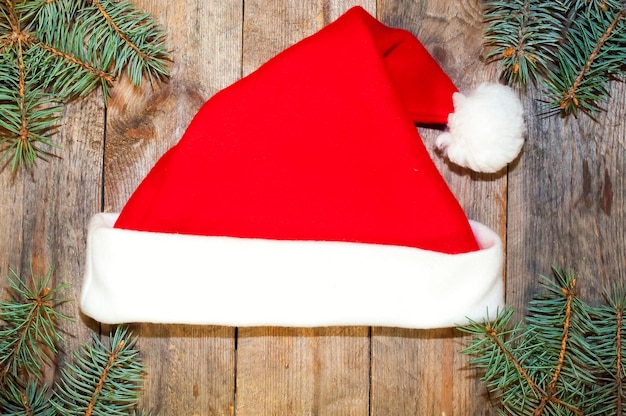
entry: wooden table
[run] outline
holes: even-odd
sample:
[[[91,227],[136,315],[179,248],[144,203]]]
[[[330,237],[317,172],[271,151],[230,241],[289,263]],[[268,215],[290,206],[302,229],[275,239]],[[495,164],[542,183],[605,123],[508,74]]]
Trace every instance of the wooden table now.
[[[481,9],[480,1],[302,0],[183,0],[179,1],[135,0],[137,5],[153,14],[165,26],[175,62],[169,83],[136,91],[123,81],[114,88],[106,110],[99,92],[66,107],[63,125],[54,139],[61,146],[49,163],[39,163],[32,173],[21,172],[13,177],[8,168],[0,173],[0,274],[7,274],[10,267],[27,275],[31,260],[36,271],[54,267],[56,282],[68,282],[67,296],[77,300],[84,267],[86,228],[90,216],[98,211],[118,212],[143,177],[164,151],[177,142],[200,105],[216,92],[248,74],[283,49],[324,26],[353,5],[360,4],[388,25],[405,28],[416,34],[458,86],[469,89],[482,80],[497,80],[497,67],[483,64]],[[167,415],[489,415],[495,413],[485,389],[459,351],[465,339],[455,330],[409,330],[390,328],[349,327],[309,329],[134,325],[147,370],[142,402],[146,408]],[[539,92],[531,91],[523,98],[527,114],[528,139],[522,155],[506,172],[495,175],[476,174],[453,167],[433,151],[436,131],[419,129],[438,167],[470,217],[495,228],[506,244],[506,297],[522,317],[526,303],[537,289],[538,274],[549,274],[551,264],[576,271],[582,296],[592,303],[601,299],[601,289],[612,282],[625,281],[625,96],[624,85],[615,84],[608,111],[596,122],[583,115],[577,118],[541,117],[538,105]],[[80,319],[63,325],[67,334],[66,352],[89,339],[91,331],[110,331],[79,315],[77,301],[63,305],[63,311]],[[240,308],[236,293],[230,293],[233,308]]]

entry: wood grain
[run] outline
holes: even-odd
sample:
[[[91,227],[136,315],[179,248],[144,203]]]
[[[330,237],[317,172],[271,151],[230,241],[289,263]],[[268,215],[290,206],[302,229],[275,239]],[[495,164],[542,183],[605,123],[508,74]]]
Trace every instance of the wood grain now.
[[[461,334],[455,329],[415,330],[388,328],[372,328],[372,359],[371,414],[386,415],[490,415],[493,410],[487,399],[486,391],[477,385],[474,370],[467,367],[466,359],[458,353],[463,341]]]
[[[624,119],[626,91],[623,84],[614,83],[607,113],[600,114],[597,122],[583,114],[576,118],[545,117],[538,101],[542,96],[536,91],[527,98],[529,136],[519,166],[512,172],[509,193],[510,208],[508,218],[509,254],[507,263],[509,280],[508,300],[522,314],[533,293],[539,292],[538,275],[551,276],[551,266],[570,270],[578,276],[578,289],[583,299],[593,304],[602,301],[602,289],[614,283],[626,283],[626,241],[625,180],[626,148],[624,140],[626,129]]]
[[[341,327],[307,329],[263,327],[240,329],[238,339],[236,415],[280,415],[284,414],[303,415],[367,415],[369,396],[369,364],[370,358],[368,329],[363,327]]]
[[[97,93],[66,108],[64,122],[54,139],[62,146],[50,163],[40,163],[33,172],[12,176],[7,168],[0,173],[0,274],[5,275],[10,267],[27,274],[31,261],[38,273],[54,266],[56,281],[70,283],[66,296],[77,300],[83,271],[86,228],[90,216],[99,211],[118,212],[158,158],[180,138],[199,107],[216,92],[256,69],[269,58],[330,22],[353,5],[360,4],[386,24],[407,29],[418,37],[460,89],[470,89],[483,80],[496,80],[496,67],[482,65],[480,0],[445,1],[377,0],[224,0],[188,0],[177,2],[135,0],[136,5],[154,15],[166,28],[174,59],[171,80],[165,84],[136,90],[124,80],[115,87],[106,112]],[[142,405],[163,415],[491,415],[496,413],[476,372],[468,366],[468,359],[458,353],[465,339],[454,328],[425,331],[375,327],[301,328],[244,328],[133,324],[147,368]],[[505,242],[507,301],[517,309],[520,318],[531,295],[538,290],[537,275],[550,273],[550,265],[570,268],[578,274],[581,294],[588,301],[599,302],[602,288],[615,282],[626,283],[625,228],[626,87],[615,83],[607,112],[595,121],[583,115],[577,118],[541,117],[540,92],[533,91],[523,98],[527,114],[528,140],[521,157],[505,171],[492,175],[474,174],[451,165],[434,150],[435,129],[418,128],[435,163],[471,219],[481,221],[497,231]],[[110,330],[80,316],[76,301],[63,306],[66,313],[80,317],[76,322],[63,324],[69,339],[63,348],[68,352],[86,339],[92,329],[105,335]],[[59,366],[68,358],[62,353]]]

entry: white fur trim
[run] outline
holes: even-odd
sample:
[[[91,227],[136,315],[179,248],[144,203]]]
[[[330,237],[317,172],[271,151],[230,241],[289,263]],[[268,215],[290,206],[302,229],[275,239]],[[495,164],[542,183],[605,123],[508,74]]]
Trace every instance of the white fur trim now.
[[[453,163],[481,172],[495,172],[501,169],[516,158],[520,151],[524,141],[524,130],[523,107],[516,93],[509,87],[493,83],[483,83],[477,87],[473,93],[467,96],[457,92],[453,96],[454,112],[449,115],[448,122],[448,131],[441,134],[436,141],[437,147],[444,152]]]
[[[498,236],[484,225],[472,221],[472,227],[482,249],[476,252],[452,255],[405,247],[340,242],[288,241],[195,236],[134,231],[112,228],[118,214],[102,214],[95,215],[89,226],[86,269],[81,298],[81,308],[85,314],[103,323],[142,322],[229,325],[234,326],[290,326],[303,327],[345,325],[362,325],[419,328],[445,327],[466,323],[468,318],[479,321],[486,316],[487,309],[493,312],[504,304],[502,273],[503,248]]]

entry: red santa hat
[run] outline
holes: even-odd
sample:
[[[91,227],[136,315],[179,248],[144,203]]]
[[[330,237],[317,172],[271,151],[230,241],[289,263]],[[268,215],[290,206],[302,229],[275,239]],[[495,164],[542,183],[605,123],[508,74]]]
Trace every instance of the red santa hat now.
[[[364,325],[418,328],[445,327],[480,319],[503,304],[502,260],[503,248],[498,236],[485,225],[469,221],[433,163],[413,123],[449,125],[436,143],[454,163],[490,173],[499,170],[516,157],[522,145],[522,109],[514,92],[500,85],[483,85],[471,96],[462,95],[420,43],[410,32],[384,26],[357,6],[323,29],[282,52],[253,73],[213,96],[198,112],[180,141],[157,162],[119,214],[99,213],[92,219],[88,233],[86,272],[80,301],[84,313],[103,323],[140,322],[231,325],[236,326],[295,326]]]

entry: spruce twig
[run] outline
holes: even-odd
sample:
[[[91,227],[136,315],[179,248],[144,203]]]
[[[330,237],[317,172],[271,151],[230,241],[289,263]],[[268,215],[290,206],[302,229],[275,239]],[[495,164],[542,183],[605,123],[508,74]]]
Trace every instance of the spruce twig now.
[[[609,82],[621,73],[620,67],[626,54],[626,42],[619,40],[620,33],[626,29],[622,24],[624,16],[624,10],[604,9],[597,11],[591,6],[585,10],[578,11],[579,18],[574,21],[574,25],[568,34],[566,41],[569,47],[560,49],[558,56],[558,65],[549,73],[546,82],[546,88],[551,102],[548,108],[552,111],[560,111],[566,114],[575,114],[579,109],[593,115],[601,109],[600,105],[608,100],[609,94]]]
[[[624,360],[626,353],[623,338],[626,329],[623,318],[626,307],[626,291],[622,288],[614,287],[613,291],[605,293],[606,304],[599,307],[590,307],[579,298],[576,278],[555,268],[552,279],[541,276],[544,293],[535,295],[529,305],[527,318],[510,329],[513,310],[508,307],[498,313],[494,320],[486,319],[484,323],[473,322],[459,329],[472,335],[469,344],[462,352],[472,356],[471,364],[484,370],[483,378],[489,390],[494,392],[501,405],[501,414],[538,416],[545,415],[597,415],[622,414],[626,396],[626,371]]]
[[[87,94],[97,87],[102,87],[105,104],[110,87],[126,68],[132,84],[139,86],[145,76],[153,83],[168,78],[171,57],[165,46],[163,31],[149,15],[138,10],[127,0],[0,0],[0,161],[7,160],[14,171],[21,167],[31,168],[38,159],[46,159],[55,145],[50,136],[54,134],[64,103]]]
[[[54,411],[49,400],[48,388],[45,384],[40,388],[36,382],[29,382],[24,389],[13,384],[7,386],[5,392],[0,395],[0,414],[20,416],[54,416]]]
[[[590,320],[578,296],[576,285],[577,281],[574,277],[557,269],[553,269],[554,280],[544,277],[542,284],[548,293],[538,295],[531,301],[526,322],[529,330],[536,334],[535,341],[544,348],[543,365],[551,370],[542,372],[546,379],[545,393],[535,411],[537,415],[545,414],[560,408],[568,409],[572,413],[576,415],[584,415],[583,411],[578,404],[584,397],[577,394],[584,392],[584,385],[580,381],[593,379],[585,369],[589,353],[586,349],[586,345],[580,345],[580,341],[574,334],[578,332],[583,334],[588,331],[586,327]],[[573,386],[572,394],[562,386]]]
[[[520,327],[516,326],[509,330],[514,311],[511,307],[498,312],[496,318],[487,324],[473,322],[459,329],[472,335],[473,343],[463,350],[463,353],[475,356],[471,363],[484,370],[485,374],[483,378],[489,389],[495,392],[508,392],[507,395],[500,395],[504,408],[532,410],[537,407],[540,396],[545,396],[545,392],[535,381],[534,371],[536,370],[528,361],[533,355],[536,343],[533,342],[532,336],[524,337]],[[528,353],[516,355],[516,351],[525,351]]]
[[[626,333],[626,324],[624,320],[624,315],[626,311],[626,292],[623,287],[613,286],[611,291],[606,290],[604,294],[605,303],[596,309],[594,320],[597,332],[589,339],[594,346],[600,366],[596,376],[600,381],[595,394],[602,395],[606,398],[598,414],[613,414],[620,415],[624,413],[626,404],[626,360],[626,345],[623,338]]]
[[[86,416],[97,415],[127,415],[134,407],[138,399],[138,391],[143,380],[144,367],[137,358],[138,352],[135,348],[136,339],[129,336],[128,330],[119,327],[111,334],[109,344],[105,344],[94,335],[92,343],[84,346],[74,354],[74,361],[65,368],[55,391],[52,402],[59,415],[67,416],[82,415]]]
[[[553,59],[550,48],[559,41],[559,32],[553,29],[561,23],[567,10],[561,1],[549,0],[540,2],[527,0],[518,0],[508,1],[486,1],[484,19],[488,25],[485,33],[484,42],[490,49],[487,55],[489,61],[499,61],[503,77],[508,84],[524,86],[530,81],[535,82],[539,74],[543,73]]]
[[[620,0],[515,0],[510,2],[491,0],[485,0],[485,20],[487,26],[483,42],[488,50],[487,58],[500,62],[502,77],[508,84],[524,89],[529,80],[537,84],[547,97],[546,114],[575,115],[581,111],[593,116],[603,110],[602,104],[607,102],[610,95],[610,83],[615,80],[623,79],[626,59],[626,5]]]
[[[44,383],[42,376],[44,368],[53,361],[62,337],[57,326],[60,320],[71,319],[55,310],[57,306],[67,301],[58,297],[64,285],[51,287],[52,269],[43,275],[36,275],[31,271],[30,279],[24,279],[12,270],[7,278],[10,286],[9,299],[0,300],[0,415],[25,416],[55,416],[78,415],[88,416],[135,415],[139,389],[143,378],[144,369],[139,357],[139,351],[135,348],[136,340],[127,329],[119,327],[111,334],[109,343],[104,343],[94,334],[92,343],[84,346],[74,353],[74,362],[64,366],[59,379],[52,388]]]
[[[6,301],[0,301],[0,321],[5,322],[0,327],[0,383],[9,376],[15,378],[40,376],[44,365],[50,361],[50,355],[57,352],[56,345],[63,339],[57,326],[60,319],[70,319],[56,310],[56,306],[66,301],[57,297],[58,293],[63,287],[50,288],[52,269],[43,276],[35,276],[31,268],[31,278],[28,282],[22,279],[13,271],[9,272],[13,275],[7,277],[11,290],[11,299]]]

